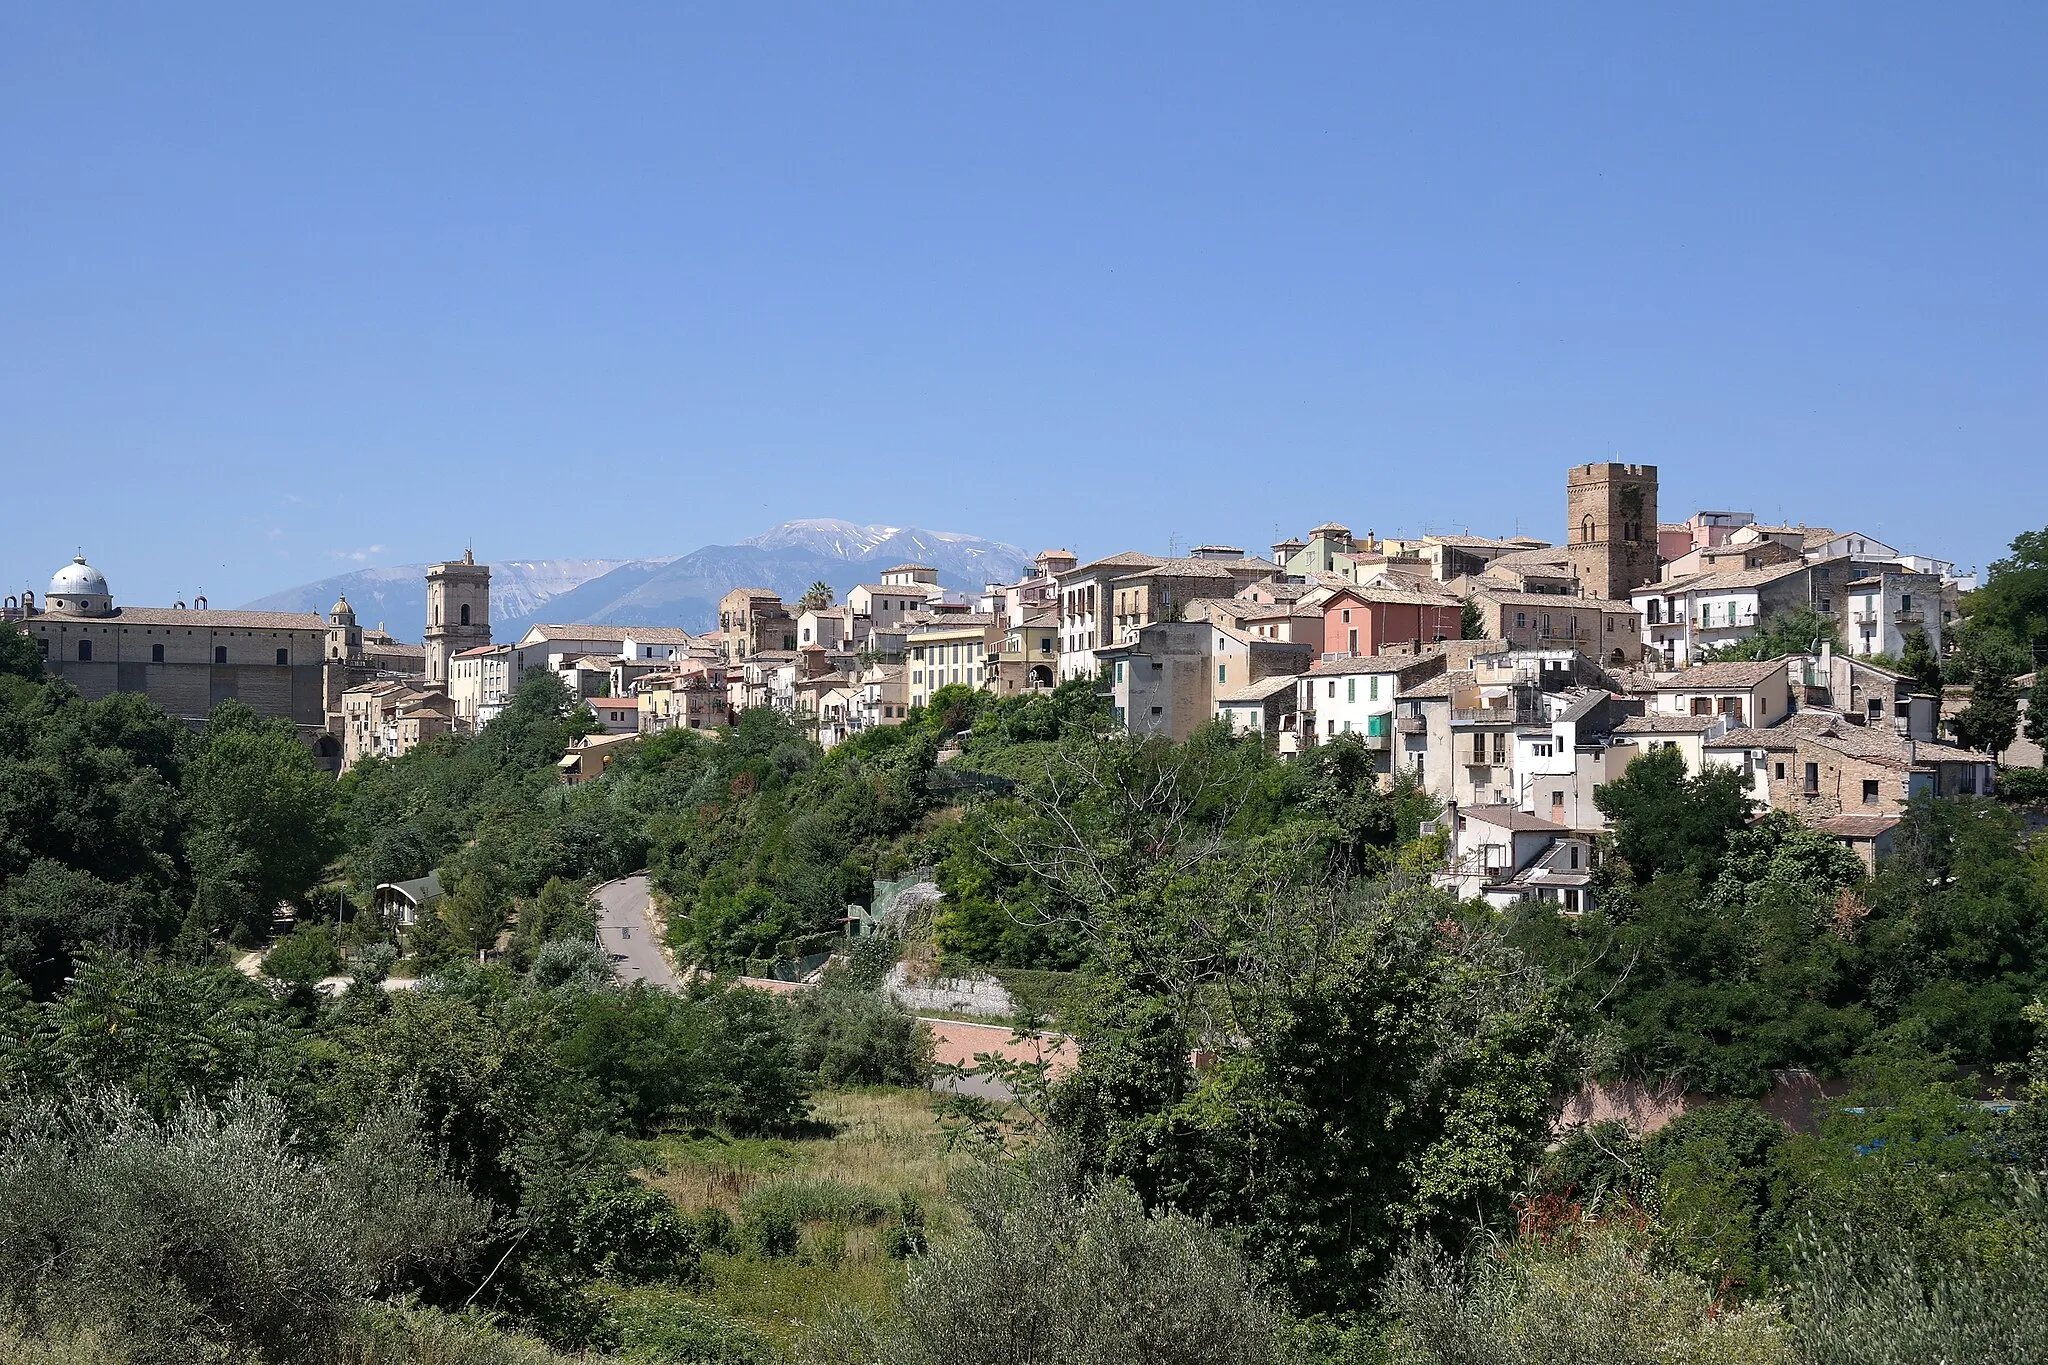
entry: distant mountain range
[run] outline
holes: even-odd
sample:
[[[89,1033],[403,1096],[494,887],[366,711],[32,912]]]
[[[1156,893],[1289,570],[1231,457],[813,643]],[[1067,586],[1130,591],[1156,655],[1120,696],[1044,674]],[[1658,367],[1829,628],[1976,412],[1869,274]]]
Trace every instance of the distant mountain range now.
[[[823,519],[793,520],[733,545],[714,545],[675,557],[629,560],[492,560],[492,636],[501,643],[515,640],[535,622],[660,625],[700,632],[716,628],[718,599],[736,587],[770,588],[791,602],[817,580],[831,584],[841,597],[858,583],[875,581],[881,569],[906,561],[937,567],[943,586],[972,591],[991,581],[1014,581],[1031,561],[1019,548],[972,535]],[[355,571],[278,592],[246,604],[246,609],[325,612],[345,592],[364,626],[380,625],[402,641],[418,642],[425,622],[425,564]]]

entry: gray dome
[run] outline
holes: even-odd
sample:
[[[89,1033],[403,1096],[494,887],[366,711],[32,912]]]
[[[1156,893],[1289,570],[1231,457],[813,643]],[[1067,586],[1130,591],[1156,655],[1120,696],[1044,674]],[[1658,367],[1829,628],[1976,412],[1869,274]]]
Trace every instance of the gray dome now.
[[[57,572],[50,581],[48,595],[55,597],[106,597],[111,595],[107,580],[80,555]]]
[[[344,593],[339,597],[330,610],[330,622],[337,625],[356,625],[356,616]]]

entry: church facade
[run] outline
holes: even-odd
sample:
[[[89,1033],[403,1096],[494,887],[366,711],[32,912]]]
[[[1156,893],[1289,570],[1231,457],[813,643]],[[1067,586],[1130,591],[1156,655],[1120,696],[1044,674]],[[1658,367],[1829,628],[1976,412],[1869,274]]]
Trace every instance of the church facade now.
[[[429,612],[426,647],[399,645],[380,631],[364,631],[345,595],[327,614],[210,610],[204,598],[166,608],[118,606],[105,576],[80,556],[54,574],[40,603],[32,591],[6,598],[0,612],[39,643],[47,673],[67,681],[89,700],[126,692],[146,695],[169,714],[197,728],[222,701],[241,700],[263,717],[289,721],[325,766],[339,772],[351,727],[349,700],[358,692],[401,684],[407,692],[446,694],[448,658],[461,649],[489,642],[489,569],[467,556],[429,569]],[[440,677],[425,677],[439,663]]]
[[[27,592],[10,613],[29,636],[39,642],[47,672],[67,681],[89,700],[124,692],[146,694],[168,714],[197,726],[219,703],[237,698],[265,717],[289,720],[323,761],[338,769],[341,747],[329,728],[329,695],[338,698],[342,674],[327,661],[329,623],[316,614],[209,610],[203,598],[166,608],[116,606],[106,578],[80,556],[57,572],[40,607]]]

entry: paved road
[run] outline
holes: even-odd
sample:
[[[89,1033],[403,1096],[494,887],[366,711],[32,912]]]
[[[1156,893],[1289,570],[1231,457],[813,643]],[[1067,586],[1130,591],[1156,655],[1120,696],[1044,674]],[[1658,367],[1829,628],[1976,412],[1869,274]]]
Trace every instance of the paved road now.
[[[650,918],[650,893],[648,876],[640,874],[600,885],[592,894],[598,909],[598,935],[600,946],[613,957],[614,969],[622,981],[644,980],[660,989],[679,990],[683,988],[659,949],[658,932]]]

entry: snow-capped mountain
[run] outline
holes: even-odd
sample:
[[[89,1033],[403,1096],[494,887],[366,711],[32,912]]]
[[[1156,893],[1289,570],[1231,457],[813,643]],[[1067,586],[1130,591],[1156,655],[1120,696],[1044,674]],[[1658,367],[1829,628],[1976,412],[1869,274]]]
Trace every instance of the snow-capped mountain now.
[[[716,627],[717,599],[736,587],[770,588],[793,600],[815,581],[829,582],[842,597],[855,584],[875,581],[882,569],[904,561],[937,567],[942,585],[969,592],[990,581],[1014,581],[1029,564],[1029,555],[1016,547],[969,534],[853,523],[832,518],[791,521],[732,545],[708,546],[682,556],[633,559],[492,560],[492,635],[500,642],[514,640],[535,622],[670,625],[702,632]],[[425,621],[425,564],[360,570],[292,588],[247,604],[248,609],[322,612],[345,591],[364,625],[380,625],[401,640],[418,641]]]

